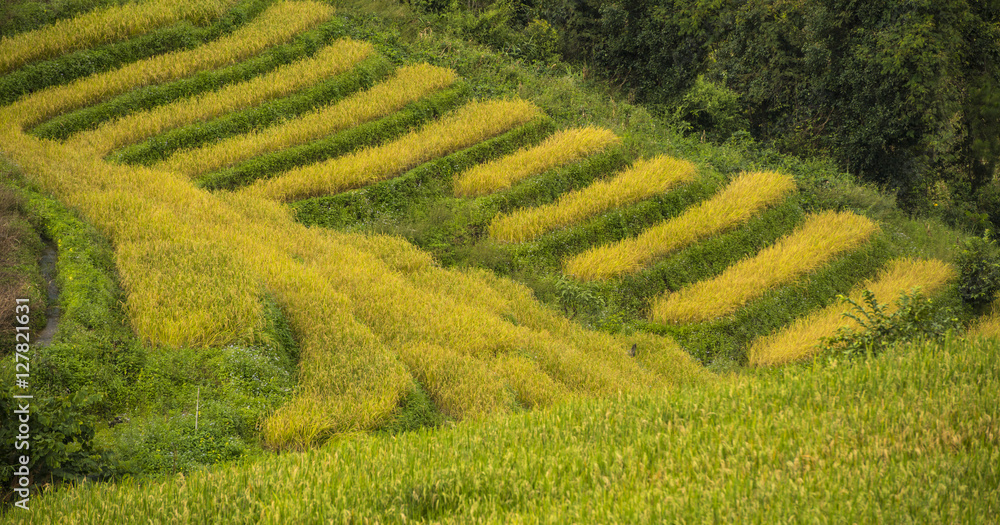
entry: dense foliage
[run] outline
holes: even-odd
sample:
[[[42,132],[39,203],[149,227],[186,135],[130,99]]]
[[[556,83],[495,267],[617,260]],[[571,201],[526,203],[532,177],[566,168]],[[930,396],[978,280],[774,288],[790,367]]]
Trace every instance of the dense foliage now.
[[[761,0],[501,0],[483,9],[480,19],[498,20],[497,12],[507,13],[506,23],[528,27],[541,17],[559,32],[562,53],[566,59],[586,63],[629,93],[706,139],[722,140],[743,130],[787,153],[833,157],[840,166],[863,179],[894,190],[901,204],[912,213],[936,209],[955,222],[980,227],[1000,225],[1000,182],[996,178],[1000,149],[1000,5],[996,0],[902,1],[807,0],[798,2]],[[485,23],[467,27],[483,29],[474,37],[496,46],[498,30]],[[499,48],[516,50],[520,33],[514,32]]]

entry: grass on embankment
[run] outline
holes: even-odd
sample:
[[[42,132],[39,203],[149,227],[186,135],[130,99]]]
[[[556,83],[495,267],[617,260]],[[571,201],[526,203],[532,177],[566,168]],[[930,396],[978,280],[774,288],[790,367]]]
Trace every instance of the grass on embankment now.
[[[907,346],[875,358],[846,361],[827,360],[763,372],[764,378],[734,378],[664,396],[649,395],[574,402],[539,411],[433,432],[419,432],[397,437],[356,437],[303,454],[285,454],[253,464],[220,468],[148,484],[89,485],[57,491],[32,501],[32,523],[117,523],[196,520],[227,523],[404,522],[491,523],[582,522],[599,523],[708,522],[759,523],[822,521],[865,523],[896,522],[903,518],[920,523],[976,523],[1000,511],[1000,410],[994,395],[1000,385],[1000,342],[994,339]],[[11,513],[14,523],[28,522],[29,514]]]

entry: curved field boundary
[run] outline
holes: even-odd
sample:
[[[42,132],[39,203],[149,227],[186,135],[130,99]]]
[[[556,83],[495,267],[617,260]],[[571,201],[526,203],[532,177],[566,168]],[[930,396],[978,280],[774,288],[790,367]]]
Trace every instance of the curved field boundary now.
[[[724,316],[771,289],[788,283],[822,266],[838,255],[853,249],[868,241],[880,228],[868,219],[850,212],[827,211],[807,217],[804,223],[793,232],[751,258],[745,259],[730,267],[713,279],[698,282],[677,292],[668,293],[654,302],[649,317],[655,322],[677,324],[704,321]]]
[[[58,114],[98,102],[142,86],[164,82],[185,77],[197,72],[215,68],[248,58],[261,52],[273,45],[289,41],[295,36],[329,19],[333,14],[333,7],[311,1],[277,2],[252,21],[226,36],[195,49],[170,53],[127,65],[113,71],[80,79],[71,83],[42,90],[19,100],[13,104],[16,125],[26,128]]]
[[[747,352],[749,364],[759,366],[783,364],[809,357],[814,354],[822,338],[834,336],[840,327],[857,328],[857,322],[843,316],[851,310],[850,304],[837,303],[799,319],[775,333],[756,340]],[[934,294],[958,276],[956,270],[949,264],[936,260],[899,259],[891,262],[877,277],[854,288],[850,295],[851,300],[861,303],[862,293],[866,289],[873,292],[879,303],[888,304],[891,310],[896,308],[895,300],[903,293],[917,287],[926,295]]]
[[[372,44],[343,38],[316,52],[312,57],[282,66],[267,74],[189,99],[185,99],[149,110],[132,114],[104,124],[93,130],[77,134],[68,140],[67,144],[72,147],[88,148],[103,156],[120,147],[139,142],[169,129],[207,120],[262,103],[268,100],[284,96],[346,71],[376,53]]]
[[[425,64],[400,67],[391,78],[363,92],[355,94],[336,103],[272,127],[239,135],[199,148],[180,151],[154,166],[159,169],[175,170],[192,177],[231,166],[254,157],[303,144],[390,114],[399,110],[408,104],[454,84],[457,79],[455,71]]]
[[[454,193],[456,197],[471,197],[480,196],[508,189],[515,183],[523,179],[566,164],[575,160],[603,150],[608,146],[620,143],[620,139],[609,130],[593,127],[584,127],[565,130],[555,133],[537,146],[526,148],[504,157],[472,168],[456,177],[454,184]]]
[[[338,193],[394,177],[409,168],[493,137],[540,116],[541,111],[531,103],[521,100],[472,102],[437,121],[392,142],[319,163],[291,170],[266,181],[259,181],[241,191],[265,198],[288,202],[313,197]]]
[[[703,239],[744,223],[763,209],[779,202],[795,190],[795,183],[791,177],[774,172],[752,172],[742,174],[713,197],[693,207],[676,217],[649,228],[636,237],[623,240],[612,244],[595,247],[568,259],[564,265],[564,273],[582,280],[607,279],[621,274],[636,272],[658,258]]]
[[[509,242],[524,242],[533,240],[549,231],[574,224],[590,217],[666,192],[679,185],[694,180],[696,173],[695,166],[689,162],[664,156],[659,156],[652,159],[639,161],[609,180],[598,181],[584,189],[564,194],[555,203],[531,208],[522,208],[508,215],[501,215],[495,218],[488,229],[492,239]]]
[[[100,44],[129,38],[183,20],[198,24],[218,18],[238,0],[151,0],[140,3],[132,3],[100,9],[69,19],[59,21],[40,29],[3,38],[0,42],[0,74],[12,70],[30,61]]]

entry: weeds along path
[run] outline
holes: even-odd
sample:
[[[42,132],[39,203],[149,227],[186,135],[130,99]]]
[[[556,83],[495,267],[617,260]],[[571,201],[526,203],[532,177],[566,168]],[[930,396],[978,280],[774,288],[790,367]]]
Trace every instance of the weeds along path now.
[[[298,225],[283,202],[342,190],[396,176],[412,166],[470,146],[538,118],[539,108],[520,100],[474,102],[391,143],[297,169],[231,193],[211,193],[195,186],[186,172],[115,164],[101,158],[111,147],[139,140],[156,131],[259,102],[229,97],[246,88],[238,86],[109,124],[64,143],[30,136],[24,130],[50,117],[103,100],[148,83],[164,82],[250,56],[332,17],[330,7],[304,1],[276,3],[241,29],[201,48],[133,63],[118,70],[34,93],[0,109],[0,150],[21,168],[28,178],[82,214],[114,242],[118,269],[128,296],[126,309],[136,333],[163,352],[179,346],[207,347],[252,341],[263,327],[263,294],[275,296],[301,345],[300,393],[265,422],[264,437],[274,447],[301,448],[317,443],[333,433],[373,429],[385,424],[420,383],[443,412],[460,419],[549,404],[568,396],[609,394],[669,386],[701,378],[699,367],[669,339],[645,335],[626,338],[587,331],[546,309],[523,287],[484,272],[441,269],[427,254],[396,238],[352,235]],[[644,347],[642,359],[628,358],[625,349],[639,341]],[[209,100],[219,100],[219,108],[199,115]],[[437,84],[447,84],[453,79],[445,73]]]

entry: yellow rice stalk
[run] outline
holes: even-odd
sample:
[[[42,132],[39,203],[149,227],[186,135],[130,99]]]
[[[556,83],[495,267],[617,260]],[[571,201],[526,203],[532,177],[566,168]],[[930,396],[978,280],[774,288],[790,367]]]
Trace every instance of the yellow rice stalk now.
[[[256,156],[303,144],[360,124],[386,116],[412,102],[453,84],[457,78],[454,70],[423,64],[400,67],[393,77],[361,93],[357,93],[338,102],[272,127],[236,136],[195,149],[180,151],[155,166],[160,169],[175,170],[192,177],[229,166]]]
[[[515,355],[507,355],[499,358],[493,363],[493,371],[513,390],[518,404],[526,408],[542,408],[550,406],[569,398],[570,394],[566,388],[544,373],[535,362],[523,356]]]
[[[269,73],[211,92],[122,117],[105,123],[95,129],[79,133],[68,141],[68,146],[88,148],[103,156],[116,149],[132,143],[136,143],[170,129],[210,119],[260,104],[268,100],[282,97],[344,72],[376,52],[370,43],[346,39],[341,39],[320,50],[311,57],[284,65]]]
[[[277,2],[252,21],[226,36],[194,49],[169,53],[126,65],[116,70],[79,79],[68,84],[46,88],[21,99],[12,105],[11,124],[26,128],[53,116],[104,100],[142,86],[175,80],[201,71],[223,66],[246,59],[274,45],[288,41],[296,35],[329,19],[333,14],[332,7],[311,0]]]
[[[992,314],[984,317],[975,325],[970,329],[969,334],[973,336],[995,337],[1000,338],[1000,297],[993,303]]]
[[[220,17],[237,0],[151,0],[144,2],[105,7],[70,19],[61,20],[42,28],[0,39],[0,73],[7,72],[33,60],[51,57],[70,51],[129,38],[183,20],[198,24]]]
[[[858,323],[842,315],[851,311],[851,305],[844,303],[836,303],[801,318],[773,334],[760,338],[753,343],[748,351],[749,364],[759,366],[778,365],[809,357],[814,354],[821,339],[834,336],[840,327],[859,328]],[[891,262],[877,277],[858,286],[848,296],[857,303],[862,303],[862,292],[867,289],[874,293],[876,299],[879,303],[889,305],[890,312],[896,308],[896,301],[901,294],[918,287],[924,295],[932,295],[958,276],[956,270],[949,264],[936,260],[899,259]]]
[[[400,346],[400,356],[417,380],[424,386],[437,407],[445,414],[458,420],[469,419],[478,419],[485,416],[511,411],[514,400],[501,379],[491,371],[486,362],[469,357],[437,345],[418,344]]]
[[[123,277],[123,285],[133,292],[128,295],[126,307],[135,331],[151,341],[176,347],[218,347],[234,343],[252,343],[262,327],[263,314],[259,284],[251,278],[252,274],[240,260],[230,259],[227,253],[216,245],[204,242],[171,242],[157,240],[149,242],[128,243],[118,248],[116,265]]]
[[[507,215],[501,215],[494,219],[489,229],[490,236],[498,241],[519,242],[531,241],[556,228],[568,226],[612,209],[618,208],[665,192],[678,185],[694,180],[696,173],[695,166],[689,162],[664,156],[658,156],[652,159],[639,161],[610,180],[598,181],[584,189],[565,194],[556,203],[530,208],[524,208]]]
[[[521,100],[502,100],[470,103],[440,119],[387,144],[364,149],[351,154],[287,171],[270,180],[261,180],[241,191],[265,198],[288,202],[318,196],[338,193],[394,177],[419,164],[473,145],[489,138],[499,135],[540,115],[540,110],[529,102]]]
[[[696,283],[677,292],[665,294],[654,302],[650,314],[651,320],[662,323],[684,323],[711,320],[731,313],[769,290],[788,283],[821,267],[838,255],[854,249],[868,241],[880,228],[868,219],[850,212],[827,211],[808,216],[803,224],[794,231],[758,253],[731,266],[717,277]]]
[[[552,135],[536,147],[524,148],[514,153],[493,161],[476,166],[458,175],[454,183],[454,194],[458,197],[474,197],[504,190],[523,179],[569,163],[600,151],[613,144],[620,143],[620,139],[610,130],[588,126],[588,127],[563,130]]]
[[[621,274],[637,272],[656,259],[701,240],[732,228],[749,220],[765,208],[777,204],[796,189],[792,177],[774,172],[752,172],[741,174],[724,189],[709,199],[687,210],[679,216],[649,228],[636,237],[623,240],[612,244],[595,247],[570,258],[564,263],[564,273],[582,280],[607,279]]]

